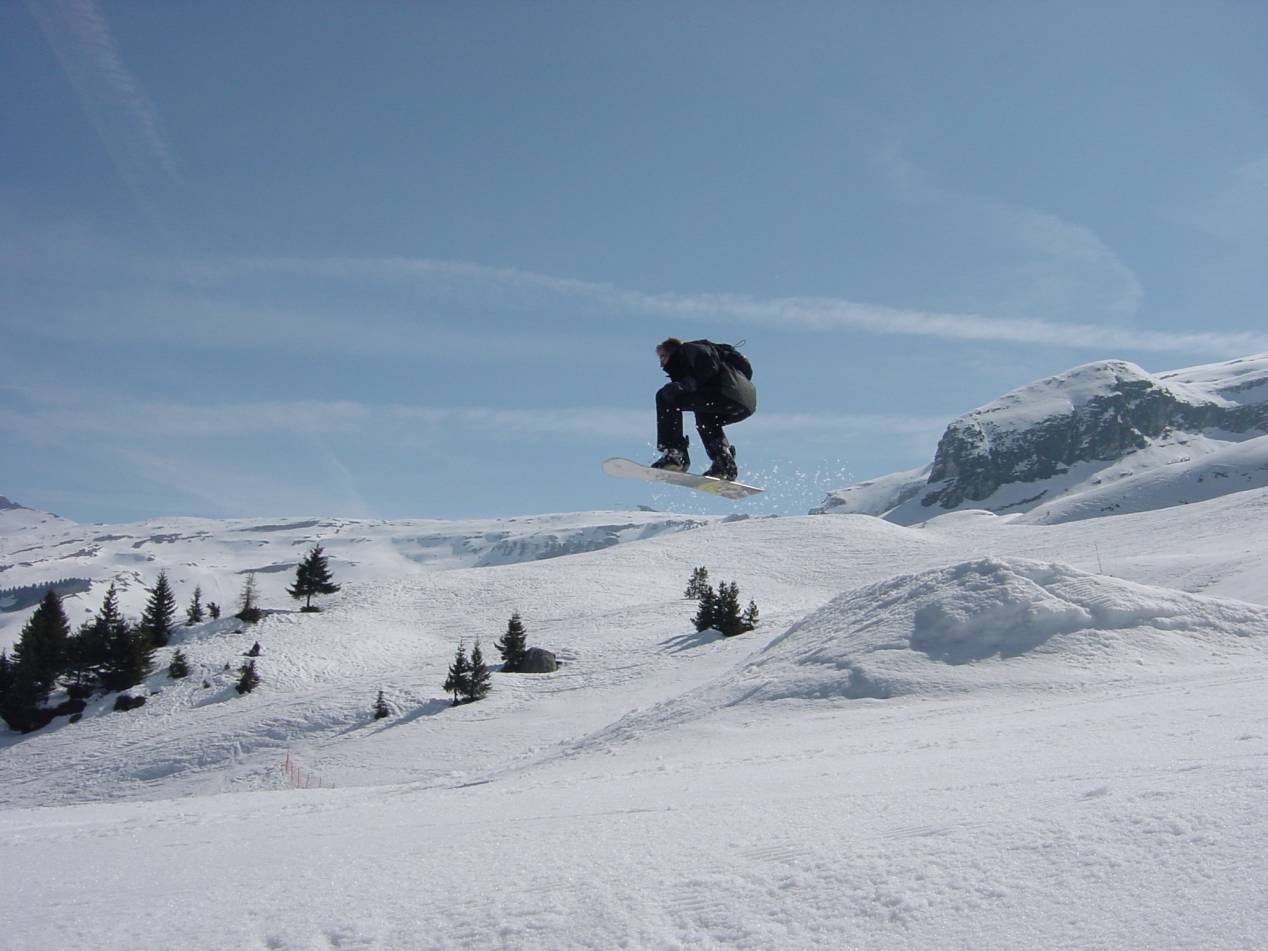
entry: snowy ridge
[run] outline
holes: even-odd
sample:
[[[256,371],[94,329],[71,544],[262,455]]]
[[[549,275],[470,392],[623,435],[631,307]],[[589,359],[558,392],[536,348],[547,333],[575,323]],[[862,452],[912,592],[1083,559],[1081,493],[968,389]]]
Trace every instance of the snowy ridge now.
[[[69,529],[75,526],[74,522],[56,515],[27,508],[0,495],[0,537],[17,535],[38,530]]]
[[[818,513],[858,512],[879,515],[901,524],[916,524],[947,511],[981,508],[1000,514],[1034,513],[1036,521],[1059,521],[1184,504],[1268,484],[1261,438],[1268,434],[1268,355],[1263,355],[1154,375],[1127,361],[1104,361],[1079,367],[1020,388],[953,421],[944,433],[923,485],[920,472],[900,473],[830,494]]]
[[[106,585],[116,583],[124,613],[138,617],[159,570],[166,568],[182,609],[198,585],[204,598],[229,609],[236,605],[245,573],[255,572],[263,599],[278,606],[290,603],[285,591],[305,550],[316,542],[324,547],[333,571],[344,581],[366,581],[421,571],[500,565],[559,557],[709,525],[717,518],[634,512],[601,512],[471,520],[361,520],[332,518],[234,519],[166,518],[135,524],[85,526],[21,508],[21,527],[0,531],[0,588],[37,587],[70,577],[90,580],[92,588],[69,599],[66,611],[75,625],[97,609]],[[0,614],[0,646],[11,644],[31,610]],[[0,512],[1,520],[15,512]]]

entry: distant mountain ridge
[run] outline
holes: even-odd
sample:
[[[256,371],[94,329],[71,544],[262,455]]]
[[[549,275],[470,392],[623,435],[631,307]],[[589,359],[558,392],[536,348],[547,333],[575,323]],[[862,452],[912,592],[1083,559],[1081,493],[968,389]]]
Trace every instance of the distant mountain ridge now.
[[[817,512],[877,514],[900,524],[914,524],[953,510],[980,508],[1000,514],[1025,513],[1026,520],[1051,522],[1182,504],[1268,484],[1268,353],[1227,362],[1155,374],[1120,359],[1091,363],[1017,389],[954,420],[945,431],[929,467],[888,476],[832,493]]]

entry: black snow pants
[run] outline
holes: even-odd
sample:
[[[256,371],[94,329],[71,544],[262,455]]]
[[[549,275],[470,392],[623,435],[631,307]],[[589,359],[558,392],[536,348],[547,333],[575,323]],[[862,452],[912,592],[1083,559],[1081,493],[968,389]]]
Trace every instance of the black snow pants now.
[[[698,434],[711,459],[728,444],[723,430],[724,426],[739,422],[753,415],[749,409],[717,393],[706,389],[694,391],[684,384],[671,382],[662,387],[656,394],[657,420],[657,444],[660,449],[687,449],[688,441],[683,432],[683,411],[694,411]]]

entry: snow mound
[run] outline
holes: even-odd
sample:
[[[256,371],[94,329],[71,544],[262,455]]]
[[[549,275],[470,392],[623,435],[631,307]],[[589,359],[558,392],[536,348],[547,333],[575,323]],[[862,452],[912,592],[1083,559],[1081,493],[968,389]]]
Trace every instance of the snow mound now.
[[[1070,690],[1140,681],[1168,682],[1251,655],[1261,657],[1268,642],[1268,607],[1195,595],[1084,572],[1067,565],[1020,559],[984,558],[897,577],[845,593],[793,625],[741,667],[684,696],[618,721],[586,744],[613,742],[709,715],[720,708],[777,701],[858,700],[943,695],[984,690]]]
[[[1149,673],[1174,672],[1179,665],[1204,666],[1262,647],[1268,634],[1268,607],[1208,598],[1083,572],[1066,565],[1025,560],[987,558],[896,578],[842,595],[786,632],[740,675],[734,701],[829,697],[878,698],[1003,686],[1067,687],[1134,678]]]
[[[896,578],[842,595],[789,630],[740,675],[747,684],[735,700],[832,697],[877,698],[1002,686],[1069,687],[1175,671],[1178,665],[1204,666],[1262,647],[1268,634],[1268,607],[1208,598],[1083,572],[1066,565],[1025,560],[987,558]]]

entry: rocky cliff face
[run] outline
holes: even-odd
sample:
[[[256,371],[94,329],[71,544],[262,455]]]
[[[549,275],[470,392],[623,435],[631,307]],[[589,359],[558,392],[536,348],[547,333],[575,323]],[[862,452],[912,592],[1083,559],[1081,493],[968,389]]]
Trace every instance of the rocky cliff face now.
[[[1063,473],[1077,462],[1112,461],[1148,446],[1153,440],[1175,431],[1194,433],[1214,428],[1231,433],[1268,432],[1268,403],[1240,405],[1174,388],[1127,362],[1092,364],[1040,384],[1036,388],[1071,387],[1095,378],[1095,389],[1084,400],[1072,399],[1068,410],[1034,421],[1022,430],[994,425],[990,416],[1002,407],[994,403],[952,422],[940,441],[928,482],[944,484],[922,496],[922,505],[954,508],[966,501],[984,501],[1005,484],[1035,482]],[[1018,391],[1019,403],[1031,393]]]
[[[940,441],[925,484],[887,509],[873,512],[906,523],[921,521],[952,509],[974,507],[998,511],[1028,511],[1060,496],[1105,484],[1104,469],[1122,460],[1132,460],[1116,477],[1123,477],[1205,456],[1216,457],[1222,449],[1268,433],[1268,354],[1230,362],[1154,375],[1127,361],[1098,361],[1022,387],[951,422]],[[819,511],[845,511],[859,495],[858,487],[835,493]]]

